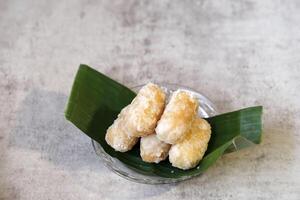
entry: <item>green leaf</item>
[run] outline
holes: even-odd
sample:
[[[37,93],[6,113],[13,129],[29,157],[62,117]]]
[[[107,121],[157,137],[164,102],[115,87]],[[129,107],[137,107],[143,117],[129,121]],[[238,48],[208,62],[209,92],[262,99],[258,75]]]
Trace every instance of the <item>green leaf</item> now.
[[[226,150],[230,151],[246,147],[253,143],[257,144],[261,141],[262,124],[261,120],[262,112],[262,106],[248,108],[207,118],[212,128],[212,134],[206,154],[197,167],[189,170],[183,170],[173,167],[167,160],[157,164],[143,162],[139,154],[139,146],[138,144],[130,151],[123,153],[116,151],[107,144],[105,140],[105,134],[107,129],[113,122],[122,108],[129,104],[136,94],[128,88],[104,75],[91,68],[86,65],[80,65],[79,69],[75,78],[65,113],[65,117],[92,139],[98,142],[108,154],[118,159],[132,169],[144,174],[151,175],[156,175],[171,178],[177,178],[185,176],[194,176],[202,173],[216,162],[216,161]]]

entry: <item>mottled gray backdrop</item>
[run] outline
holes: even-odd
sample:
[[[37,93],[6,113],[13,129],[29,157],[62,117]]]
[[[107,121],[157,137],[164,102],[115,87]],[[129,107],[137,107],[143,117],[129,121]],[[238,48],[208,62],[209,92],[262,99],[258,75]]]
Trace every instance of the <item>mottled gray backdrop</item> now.
[[[31,199],[153,199],[287,199],[300,199],[300,121],[300,1],[296,0],[283,1],[277,0],[206,0],[194,1],[170,0],[148,1],[128,0],[120,1],[98,0],[70,1],[24,0],[0,0],[0,180],[0,200]],[[64,109],[74,76],[80,63],[85,63],[127,85],[132,86],[150,81],[177,83],[195,88],[213,100],[221,112],[257,105],[264,105],[264,132],[262,144],[253,148],[226,155],[221,159],[202,176],[178,184],[157,186],[132,183],[112,173],[104,167],[93,151],[89,139],[63,118]]]

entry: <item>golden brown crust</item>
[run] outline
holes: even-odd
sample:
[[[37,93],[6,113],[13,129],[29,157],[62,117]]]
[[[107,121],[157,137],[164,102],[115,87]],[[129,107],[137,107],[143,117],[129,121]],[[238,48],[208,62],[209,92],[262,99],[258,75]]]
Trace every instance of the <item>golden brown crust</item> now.
[[[126,123],[122,120],[124,120],[121,116],[120,118],[116,119],[113,124],[109,127],[105,136],[105,139],[108,144],[117,151],[124,152],[131,150],[138,140],[138,138],[136,137],[129,136],[122,126]]]
[[[165,94],[160,87],[154,84],[150,83],[143,87],[134,99],[131,104],[122,109],[118,117],[110,127],[107,131],[105,139],[109,145],[118,151],[124,152],[130,150],[136,143],[139,137],[147,135],[153,133],[156,125],[163,111],[165,104]]]
[[[186,170],[194,167],[197,165],[204,155],[206,150],[207,150],[208,143],[210,139],[211,133],[211,129],[209,123],[205,120],[200,118],[196,118],[193,123],[191,129],[188,133],[184,140],[172,146],[169,152],[169,160],[172,164],[172,166],[182,169]]]
[[[177,91],[174,92],[161,117],[155,130],[159,139],[167,143],[171,144],[175,144],[181,141],[185,136],[190,128],[193,121],[196,115],[198,107],[198,101],[185,91]]]
[[[142,88],[129,106],[128,111],[126,117],[128,133],[132,136],[136,137],[140,137],[148,135],[153,133],[158,121],[160,118],[165,106],[165,102],[166,96],[162,89],[158,86],[152,83],[149,83]]]

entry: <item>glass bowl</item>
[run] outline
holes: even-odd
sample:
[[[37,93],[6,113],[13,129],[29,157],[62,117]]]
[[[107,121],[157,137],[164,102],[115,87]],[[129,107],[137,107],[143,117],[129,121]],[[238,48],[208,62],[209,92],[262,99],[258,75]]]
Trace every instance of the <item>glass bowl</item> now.
[[[94,149],[96,153],[102,160],[106,167],[108,167],[110,170],[124,178],[135,182],[147,184],[160,184],[173,183],[189,179],[194,176],[187,176],[179,178],[167,178],[156,176],[151,176],[142,174],[130,169],[116,158],[112,157],[104,151],[100,144],[92,139],[92,144]],[[209,99],[199,92],[187,87],[174,84],[170,84],[162,83],[164,84],[159,84],[167,94],[168,98],[172,92],[178,89],[190,92],[199,102],[199,105],[201,105],[198,110],[198,115],[205,118],[213,116],[218,114],[215,106]],[[133,91],[138,92],[140,88],[145,85],[140,85],[131,88]]]

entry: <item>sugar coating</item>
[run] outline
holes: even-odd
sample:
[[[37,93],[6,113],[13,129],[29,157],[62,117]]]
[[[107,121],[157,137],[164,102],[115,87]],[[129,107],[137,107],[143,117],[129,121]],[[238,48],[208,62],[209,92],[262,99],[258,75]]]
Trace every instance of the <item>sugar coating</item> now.
[[[169,160],[172,164],[172,166],[182,169],[186,170],[194,167],[197,165],[204,155],[207,149],[208,143],[210,139],[211,135],[211,129],[209,123],[205,120],[200,118],[196,118],[194,121],[190,130],[184,139],[180,142],[176,144],[171,146],[169,153]]]
[[[166,159],[168,155],[169,150],[171,146],[171,145],[161,141],[156,137],[156,134],[152,134],[141,138],[140,149],[140,154],[143,160],[143,161],[153,163],[158,163],[161,161]]]
[[[106,142],[117,151],[124,152],[131,150],[138,140],[138,138],[136,137],[129,136],[129,135],[124,128],[124,126],[126,123],[123,117],[118,117],[114,122],[108,129],[106,134],[105,137]]]
[[[162,113],[165,106],[165,94],[160,88],[160,87],[152,83],[149,83],[142,88],[134,99],[129,105],[122,109],[118,117],[114,122],[108,129],[105,138],[107,143],[117,151],[125,152],[131,150],[138,140],[138,137],[145,136],[154,132],[155,127]]]
[[[185,136],[187,134],[196,115],[198,107],[198,102],[193,96],[188,93],[184,91],[179,90],[174,92],[171,97],[169,102],[166,107],[161,117],[155,130],[157,134],[157,136],[160,140],[170,144],[175,144],[181,141]]]
[[[158,86],[152,83],[149,83],[142,88],[129,106],[126,115],[128,133],[132,136],[139,137],[145,136],[153,133],[158,121],[159,120],[164,109],[165,105],[166,96],[163,90]]]

